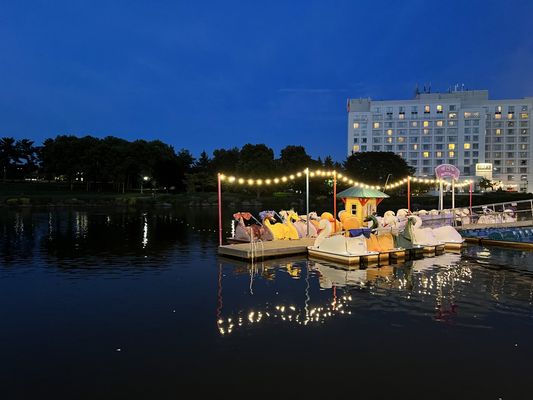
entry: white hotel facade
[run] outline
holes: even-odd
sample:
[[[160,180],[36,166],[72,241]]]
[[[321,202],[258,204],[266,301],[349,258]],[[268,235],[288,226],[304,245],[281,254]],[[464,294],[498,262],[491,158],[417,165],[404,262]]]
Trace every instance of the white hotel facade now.
[[[533,97],[503,100],[490,100],[486,89],[472,91],[455,91],[447,93],[419,93],[411,100],[399,100],[373,101],[369,99],[348,99],[348,154],[369,151],[388,151],[396,153],[405,159],[409,165],[415,167],[417,176],[434,176],[435,167],[444,163],[456,165],[465,179],[476,177],[477,164],[492,164],[492,180],[501,181],[504,190],[533,191],[533,160],[531,122],[531,113],[533,109]],[[478,169],[484,168],[478,165]]]

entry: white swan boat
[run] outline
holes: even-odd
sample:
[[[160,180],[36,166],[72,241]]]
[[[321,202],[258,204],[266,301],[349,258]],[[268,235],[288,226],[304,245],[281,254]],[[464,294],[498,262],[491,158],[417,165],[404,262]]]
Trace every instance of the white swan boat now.
[[[464,244],[465,240],[458,232],[453,226],[445,225],[437,228],[433,228],[433,233],[435,237],[438,240],[444,243],[445,250],[454,252],[456,251],[460,251]]]
[[[363,235],[355,237],[348,237],[341,233],[331,235],[332,229],[331,224],[328,220],[322,219],[319,226],[321,230],[315,241],[313,246],[308,246],[308,252],[310,256],[328,260],[340,262],[346,264],[358,264],[363,260],[369,263],[377,263],[379,260],[379,252],[367,251],[367,242]]]
[[[412,242],[414,246],[420,246],[424,249],[424,253],[437,254],[442,254],[445,249],[445,242],[436,237],[433,229],[429,228],[421,228],[422,222],[421,218],[418,216],[410,216],[408,219],[408,223],[405,229],[409,229]]]

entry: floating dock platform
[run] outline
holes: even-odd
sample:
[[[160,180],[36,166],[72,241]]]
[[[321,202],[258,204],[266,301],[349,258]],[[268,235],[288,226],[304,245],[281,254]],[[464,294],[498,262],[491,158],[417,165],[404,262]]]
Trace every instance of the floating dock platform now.
[[[356,265],[365,264],[369,265],[376,264],[380,264],[380,252],[372,252],[368,254],[362,255],[341,255],[325,251],[321,251],[313,248],[309,248],[308,251],[310,257],[331,261],[338,262],[349,265]],[[389,259],[387,252],[386,257],[386,264],[388,264]]]
[[[383,265],[387,265],[425,257],[431,257],[440,254],[444,251],[444,245],[434,246],[416,246],[412,248],[405,249],[401,248],[382,252],[376,252],[360,256],[348,257],[349,260],[342,256],[318,254],[312,250],[308,250],[309,247],[314,245],[315,238],[303,238],[296,240],[277,240],[273,241],[240,243],[223,245],[218,247],[218,254],[222,256],[248,261],[287,257],[301,255],[307,255],[316,257],[333,261],[344,262],[350,265],[363,263],[369,265],[374,264]]]
[[[303,239],[291,240],[281,240],[258,242],[231,244],[219,246],[218,250],[218,254],[231,257],[248,260],[257,259],[261,259],[277,257],[284,257],[301,254],[307,254],[307,247],[313,245],[315,241],[315,238],[301,238]]]
[[[533,251],[533,243],[529,242],[506,241],[500,240],[493,240],[485,238],[475,237],[468,237],[464,239],[466,242],[475,244],[479,245],[496,246],[501,247],[510,248]]]

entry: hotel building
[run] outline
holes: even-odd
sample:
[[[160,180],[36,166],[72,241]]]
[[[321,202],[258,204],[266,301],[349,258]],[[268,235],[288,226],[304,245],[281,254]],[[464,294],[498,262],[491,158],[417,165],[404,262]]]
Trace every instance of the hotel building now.
[[[492,165],[492,179],[501,182],[503,190],[533,191],[533,156],[531,134],[531,112],[533,108],[533,96],[521,99],[489,100],[488,90],[454,91],[447,93],[419,93],[411,100],[397,100],[375,101],[368,99],[349,99],[347,104],[348,112],[348,155],[359,152],[372,151],[391,151],[403,157],[409,165],[415,167],[417,176],[434,176],[435,167],[443,163],[456,165],[465,179],[484,174]]]

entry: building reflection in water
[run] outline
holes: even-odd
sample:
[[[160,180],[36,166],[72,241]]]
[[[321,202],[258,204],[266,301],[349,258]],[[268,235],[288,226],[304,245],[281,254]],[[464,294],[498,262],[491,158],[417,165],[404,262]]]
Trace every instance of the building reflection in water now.
[[[76,211],[75,214],[75,235],[76,239],[81,239],[86,237],[88,229],[88,219],[87,212],[85,211]]]
[[[473,270],[466,264],[461,264],[461,255],[447,253],[437,257],[418,260],[402,265],[360,268],[342,266],[328,262],[308,260],[278,260],[261,262],[252,264],[235,261],[223,261],[218,264],[218,281],[217,328],[221,335],[228,335],[238,329],[257,325],[266,321],[280,322],[304,326],[321,324],[337,316],[350,315],[359,307],[363,306],[354,300],[354,290],[363,289],[367,296],[386,296],[387,292],[403,293],[404,301],[409,301],[414,296],[430,297],[434,299],[433,318],[438,321],[446,321],[458,312],[455,302],[455,291],[460,290],[457,285],[469,285]],[[255,280],[262,281],[261,290],[265,291],[265,282],[274,282],[283,278],[280,274],[287,275],[293,279],[303,281],[302,301],[285,302],[276,300],[278,292],[287,282],[274,286],[276,292],[261,296],[258,304],[248,305],[237,304],[234,310],[228,306],[224,307],[223,296],[224,270],[234,273],[232,278],[249,274],[248,289],[248,298],[243,299],[243,303],[253,303]],[[236,287],[232,281],[232,290]],[[229,296],[235,297],[232,291]],[[362,300],[358,294],[358,302]]]
[[[20,212],[16,212],[15,215],[14,229],[17,236],[22,236],[24,233],[24,220],[22,215]]]

